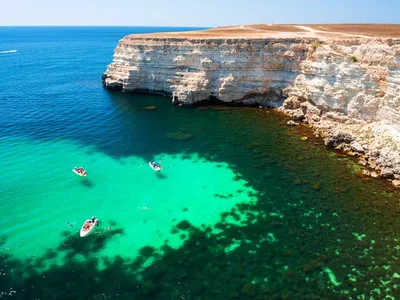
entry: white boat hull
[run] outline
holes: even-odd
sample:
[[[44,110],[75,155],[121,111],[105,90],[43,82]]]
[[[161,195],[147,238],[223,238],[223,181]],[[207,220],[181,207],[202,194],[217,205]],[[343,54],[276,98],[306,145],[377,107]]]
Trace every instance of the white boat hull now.
[[[154,162],[149,162],[149,165],[154,171],[158,172],[162,170],[161,168],[159,169],[155,169],[155,168],[152,163]]]
[[[87,175],[86,171],[84,174],[83,174],[77,171],[76,169],[72,169],[72,173],[73,172],[77,175],[82,177],[86,177]]]
[[[88,229],[84,229],[84,227],[87,221],[85,221],[85,222],[82,226],[80,230],[80,237],[85,237],[89,235],[93,230],[94,232],[94,228],[96,227],[96,224],[94,223],[90,223],[90,227]]]

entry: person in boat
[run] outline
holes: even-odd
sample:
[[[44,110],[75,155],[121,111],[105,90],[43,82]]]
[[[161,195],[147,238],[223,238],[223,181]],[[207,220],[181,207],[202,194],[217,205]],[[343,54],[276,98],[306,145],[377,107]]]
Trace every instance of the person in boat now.
[[[152,164],[155,170],[159,171],[160,169],[161,171],[161,165],[160,164],[156,162],[152,162]]]
[[[83,167],[74,167],[74,170],[79,173],[81,174],[85,173],[85,169],[84,171]]]
[[[91,228],[91,224],[92,224],[90,220],[87,220],[84,225],[83,228],[85,230],[87,230]]]
[[[92,215],[91,222],[92,223],[94,224],[95,222],[95,217],[93,216]]]

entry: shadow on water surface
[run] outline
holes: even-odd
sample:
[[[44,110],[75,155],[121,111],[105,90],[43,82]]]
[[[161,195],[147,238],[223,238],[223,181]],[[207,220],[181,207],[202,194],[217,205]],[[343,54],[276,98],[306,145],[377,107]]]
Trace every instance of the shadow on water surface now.
[[[86,187],[87,187],[91,188],[95,186],[95,185],[91,180],[84,178],[86,179],[81,180],[80,183],[82,185]]]
[[[51,250],[37,262],[30,260],[19,260],[4,252],[1,258],[1,267],[6,274],[0,283],[1,290],[14,299],[346,299],[360,296],[377,298],[387,295],[399,297],[400,274],[398,245],[400,225],[399,192],[376,181],[366,182],[354,174],[359,171],[350,159],[337,159],[314,139],[308,129],[295,129],[287,127],[283,119],[270,111],[255,109],[207,109],[172,107],[168,99],[152,96],[140,96],[118,93],[109,93],[115,108],[115,114],[98,121],[99,132],[84,140],[86,144],[90,143],[98,149],[116,158],[132,155],[140,156],[149,161],[159,154],[185,154],[184,159],[190,159],[193,152],[208,160],[226,164],[237,174],[237,180],[245,179],[256,192],[257,204],[242,204],[221,215],[220,222],[211,227],[202,226],[198,228],[184,220],[170,229],[185,242],[179,249],[173,249],[166,243],[158,250],[147,245],[129,259],[120,257],[102,258],[101,251],[110,239],[123,238],[123,230],[114,229],[95,236],[80,240],[75,234],[64,236],[64,240],[55,250]],[[220,201],[230,201],[231,194],[216,194]],[[146,111],[141,108],[153,105],[158,107],[154,110]],[[79,134],[68,137],[84,143]],[[310,136],[307,141],[301,141],[299,133]],[[63,257],[63,265],[57,265],[54,260]]]
[[[165,174],[160,172],[157,172],[156,175],[157,178],[160,179],[166,179],[169,177]]]

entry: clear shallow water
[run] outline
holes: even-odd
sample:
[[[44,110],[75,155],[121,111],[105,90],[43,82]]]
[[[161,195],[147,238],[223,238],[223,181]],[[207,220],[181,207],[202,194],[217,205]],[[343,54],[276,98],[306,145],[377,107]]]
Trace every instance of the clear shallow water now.
[[[359,167],[350,160],[328,151],[316,140],[300,141],[302,135],[311,136],[307,128],[288,128],[282,118],[268,111],[256,109],[188,108],[172,107],[168,98],[109,92],[101,88],[101,75],[111,58],[118,39],[129,33],[162,30],[153,28],[0,28],[0,143],[0,222],[2,230],[0,291],[3,298],[26,299],[343,299],[398,297],[399,273],[399,193],[383,183],[359,177]],[[79,225],[93,215],[101,220],[97,233],[82,240],[78,235]],[[163,161],[164,171],[155,174],[146,163],[154,159]],[[84,164],[89,174],[86,179],[74,175],[70,169]],[[148,111],[143,107],[156,104],[157,110]],[[1,53],[15,48],[17,52]]]

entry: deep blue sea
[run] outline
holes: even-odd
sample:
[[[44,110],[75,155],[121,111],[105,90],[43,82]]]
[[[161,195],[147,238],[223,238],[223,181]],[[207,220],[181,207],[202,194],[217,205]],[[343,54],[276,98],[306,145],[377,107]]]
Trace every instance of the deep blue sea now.
[[[322,141],[314,137],[309,127],[287,127],[285,118],[272,110],[215,106],[191,107],[172,107],[171,99],[158,96],[112,92],[102,88],[101,77],[112,58],[119,39],[133,33],[192,30],[193,28],[141,27],[0,27],[0,235],[0,299],[327,299],[398,299],[400,283],[400,193],[385,182],[363,177],[360,166],[351,158],[325,148]],[[80,238],[80,226],[93,215],[99,220],[99,225],[88,237]],[[88,177],[79,177],[72,172],[73,166],[85,166]],[[149,161],[160,161],[164,170],[155,173],[148,165]]]

